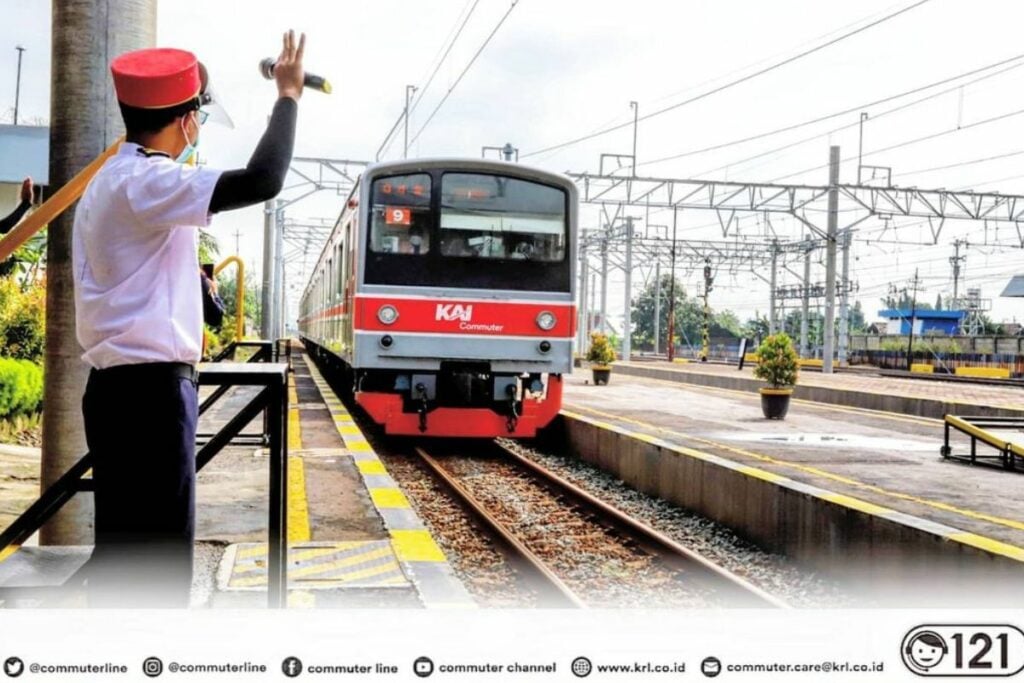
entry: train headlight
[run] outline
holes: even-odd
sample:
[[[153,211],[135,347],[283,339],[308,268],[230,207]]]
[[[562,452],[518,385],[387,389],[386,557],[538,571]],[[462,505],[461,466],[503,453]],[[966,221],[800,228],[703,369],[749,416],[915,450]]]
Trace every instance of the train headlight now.
[[[398,311],[393,305],[385,304],[378,309],[377,316],[379,321],[386,325],[392,325],[398,318]]]
[[[543,311],[536,317],[536,323],[541,330],[548,331],[553,329],[558,321],[556,317],[551,311]]]

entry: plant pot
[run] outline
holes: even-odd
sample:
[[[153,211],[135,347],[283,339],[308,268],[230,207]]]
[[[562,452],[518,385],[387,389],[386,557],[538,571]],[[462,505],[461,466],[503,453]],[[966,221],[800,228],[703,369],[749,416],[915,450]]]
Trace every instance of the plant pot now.
[[[776,419],[780,420],[784,419],[788,411],[791,397],[793,392],[793,388],[760,388],[759,392],[761,396],[761,405],[763,414],[766,419]]]
[[[611,370],[611,366],[591,366],[592,371],[593,381],[595,385],[607,385],[610,379]]]

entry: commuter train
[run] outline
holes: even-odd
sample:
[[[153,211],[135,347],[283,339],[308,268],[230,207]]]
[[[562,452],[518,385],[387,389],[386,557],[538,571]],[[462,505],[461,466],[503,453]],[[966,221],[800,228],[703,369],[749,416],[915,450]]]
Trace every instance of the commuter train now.
[[[345,390],[387,434],[450,437],[532,437],[556,416],[561,406],[563,374],[571,373],[576,319],[574,301],[578,199],[575,185],[565,176],[506,162],[466,159],[430,159],[383,163],[368,167],[358,180],[337,221],[301,299],[298,328],[306,348],[318,362],[341,375]]]

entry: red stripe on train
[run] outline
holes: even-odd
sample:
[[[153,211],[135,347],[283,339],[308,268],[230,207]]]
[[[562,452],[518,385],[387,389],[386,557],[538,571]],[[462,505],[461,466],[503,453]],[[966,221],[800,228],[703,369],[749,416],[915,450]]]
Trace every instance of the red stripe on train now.
[[[493,301],[446,299],[435,300],[380,297],[358,297],[355,303],[354,329],[368,331],[419,332],[449,333],[496,336],[572,337],[575,329],[575,306],[569,304],[541,303],[516,303]],[[383,305],[391,305],[399,312],[394,324],[386,325],[378,320],[377,313]],[[546,310],[556,316],[556,325],[550,330],[542,330],[536,323],[537,316]]]

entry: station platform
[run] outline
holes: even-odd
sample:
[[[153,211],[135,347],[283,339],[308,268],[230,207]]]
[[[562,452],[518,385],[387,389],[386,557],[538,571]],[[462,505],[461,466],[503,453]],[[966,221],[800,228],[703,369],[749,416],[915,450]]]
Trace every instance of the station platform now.
[[[827,375],[811,370],[801,370],[794,395],[795,399],[940,419],[947,414],[1015,417],[1024,415],[1024,395],[1019,388],[987,384],[885,376],[864,371],[842,371]],[[673,381],[694,385],[754,392],[764,384],[753,376],[753,364],[747,363],[742,371],[735,364],[701,363],[692,361],[684,363],[669,363],[665,361],[635,361],[629,362],[616,362],[614,372],[617,376],[626,375]]]
[[[314,608],[349,607],[474,607],[473,600],[452,571],[445,557],[329,384],[296,343],[289,385],[288,445],[288,606]],[[258,445],[229,445],[200,472],[197,483],[197,549],[191,606],[195,608],[261,608],[266,605],[267,567],[268,462],[266,450]],[[255,387],[235,387],[205,414],[199,423],[199,433],[212,433],[229,420],[255,393]],[[16,584],[32,579],[25,573],[46,549],[32,547],[32,540],[18,552],[0,560],[0,583],[13,576]],[[10,452],[0,463],[10,465],[14,477],[32,471],[26,451]],[[84,563],[92,550],[86,545],[60,550]],[[61,606],[83,606],[83,595],[61,602]],[[260,417],[242,433],[259,433]],[[4,508],[2,512],[9,516],[21,510]],[[75,565],[62,560],[59,571]],[[18,501],[24,508],[31,501]]]
[[[684,372],[650,363],[615,364],[609,385],[595,387],[584,370],[566,378],[563,409],[574,450],[640,489],[706,513],[787,554],[800,554],[833,568],[847,562],[898,554],[897,546],[919,543],[930,552],[947,552],[952,546],[983,557],[983,564],[994,560],[1024,573],[1024,476],[1014,472],[970,466],[942,458],[943,420],[794,399],[785,421],[764,420],[758,395],[745,389],[728,389],[681,381],[695,376],[750,375],[731,368],[709,366]],[[871,379],[847,376],[815,377],[805,373],[800,381],[826,383],[859,383]],[[675,373],[670,380],[633,376],[627,369],[653,367]]]

